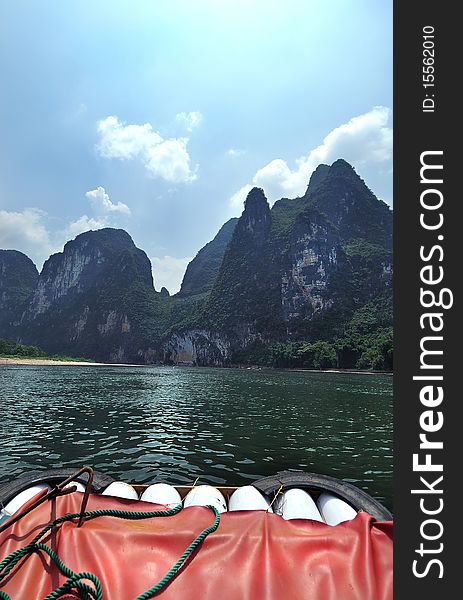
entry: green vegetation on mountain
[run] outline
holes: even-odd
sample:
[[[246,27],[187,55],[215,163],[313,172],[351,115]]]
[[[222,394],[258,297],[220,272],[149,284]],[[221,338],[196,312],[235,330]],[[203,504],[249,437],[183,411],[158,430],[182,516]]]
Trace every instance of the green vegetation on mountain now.
[[[6,339],[0,338],[0,356],[23,357],[39,357],[44,356],[43,351],[38,347],[29,345],[21,344],[13,340]]]
[[[238,220],[237,218],[232,218],[223,225],[213,240],[208,243],[198,252],[196,256],[188,265],[182,282],[181,289],[177,295],[179,297],[184,297],[198,294],[202,294],[211,290],[220,268],[225,251],[231,239]]]
[[[392,253],[391,249],[392,215],[388,207],[376,198],[348,163],[340,159],[330,167],[323,165],[314,173],[305,195],[295,199],[280,199],[270,211],[264,199],[248,208],[248,202],[261,193],[257,190],[252,191],[226,253],[207,307],[212,325],[223,330],[242,330],[247,342],[234,350],[231,361],[242,364],[261,364],[290,367],[303,366],[307,368],[371,368],[388,370],[392,368],[392,290],[391,285]]]
[[[287,237],[295,223],[297,218],[307,206],[306,198],[299,198],[293,199],[283,198],[277,201],[276,201],[271,210],[272,222],[271,232],[273,240],[280,240],[283,245],[287,241]]]
[[[300,368],[355,368],[385,370],[392,369],[392,213],[382,201],[378,200],[348,163],[340,159],[330,166],[322,165],[313,173],[305,195],[294,199],[283,198],[270,207],[262,189],[254,188],[249,192],[241,218],[229,220],[188,265],[180,292],[171,297],[166,289],[155,292],[150,261],[125,231],[110,228],[83,233],[47,260],[39,277],[32,261],[17,251],[0,252],[0,302],[3,308],[0,334],[41,348],[49,354],[82,355],[99,361],[149,363],[157,362],[223,365],[248,364]]]
[[[0,250],[0,331],[6,334],[10,334],[18,321],[19,321],[36,287],[39,275],[36,267],[32,261],[23,253],[15,250]]]
[[[351,165],[340,158],[332,164],[329,171],[312,192],[308,191],[306,198],[308,205],[327,216],[330,221],[337,227],[341,239],[348,241],[355,239],[362,239],[389,249],[392,249],[392,215],[388,206],[382,201],[378,199],[357,174]]]
[[[150,261],[144,252],[136,247],[131,238],[125,231],[106,228],[81,234],[65,245],[63,252],[55,254],[44,264],[37,287],[23,318],[18,332],[22,339],[41,346],[48,354],[66,354],[84,356],[98,360],[117,362],[127,356],[134,362],[145,362],[144,351],[153,340],[159,339],[162,332],[162,314],[166,298],[154,290]]]
[[[393,367],[393,335],[392,326],[365,336],[353,335],[332,341],[300,342],[281,343],[274,345],[271,349],[271,362],[272,366],[283,368],[298,368],[321,369],[339,368],[344,369],[361,369],[391,371]]]
[[[274,268],[270,242],[271,217],[270,210],[266,197],[261,189],[255,188],[248,194],[243,214],[236,226],[231,240],[226,251],[216,280],[213,287],[203,316],[204,320],[211,329],[229,332],[242,325],[250,326],[258,331],[266,331],[281,321],[281,304],[279,298],[279,282],[274,276]]]
[[[306,195],[311,192],[315,190],[319,184],[323,181],[330,171],[330,166],[325,164],[320,164],[314,171],[311,176],[309,182],[306,192]]]
[[[72,356],[66,356],[56,355],[52,356],[48,355],[41,349],[36,346],[22,344],[12,340],[0,338],[0,358],[27,359],[32,359],[49,360],[67,362],[91,362],[89,359]]]

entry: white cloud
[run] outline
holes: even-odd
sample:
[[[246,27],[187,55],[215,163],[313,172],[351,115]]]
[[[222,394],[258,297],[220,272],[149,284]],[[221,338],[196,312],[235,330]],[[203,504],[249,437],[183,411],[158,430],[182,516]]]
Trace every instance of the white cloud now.
[[[156,289],[160,290],[162,286],[167,288],[171,295],[179,291],[186,268],[192,257],[177,258],[166,255],[162,257],[152,257],[151,260],[153,268],[153,275]]]
[[[248,184],[239,189],[230,199],[230,204],[232,208],[238,210],[242,210],[245,200],[249,192],[253,187],[252,185]]]
[[[341,157],[354,166],[357,171],[378,196],[392,204],[392,142],[391,109],[379,106],[366,113],[355,117],[328,133],[320,145],[295,161],[297,167],[292,169],[285,160],[279,158],[273,160],[255,173],[252,180],[253,185],[263,188],[268,198],[272,202],[282,197],[296,197],[305,193],[312,171],[321,163],[329,164]],[[236,192],[229,201],[234,209],[241,207],[241,202],[252,185],[248,184]]]
[[[84,214],[78,219],[70,223],[65,230],[66,241],[74,238],[81,233],[91,230],[97,230],[109,226],[108,220],[104,217],[95,219]]]
[[[0,210],[0,248],[7,249],[16,249],[28,255],[36,264],[40,268],[43,262],[48,256],[53,249],[49,234],[46,228],[44,221],[47,213],[35,208],[27,208],[19,212],[11,212],[4,210]]]
[[[157,132],[153,131],[151,124],[147,123],[143,125],[126,125],[120,122],[116,116],[108,116],[107,118],[98,122],[98,131],[101,137],[98,149],[102,156],[108,158],[131,159],[135,158],[144,153],[151,147],[160,143],[164,140]]]
[[[94,214],[92,217],[85,214],[73,221],[66,227],[64,232],[66,240],[74,238],[81,233],[91,230],[97,230],[106,227],[112,227],[117,226],[117,217],[121,215],[131,215],[130,208],[125,204],[121,202],[113,203],[103,186],[98,186],[96,189],[86,192],[85,196],[90,202]]]
[[[8,212],[0,209],[0,247],[6,249],[16,249],[28,255],[40,270],[44,262],[51,254],[62,251],[65,243],[79,234],[92,229],[99,229],[107,225],[106,219],[98,220],[84,215],[60,231],[53,234],[48,230],[46,225],[47,213],[35,208],[27,208],[20,212]]]
[[[171,182],[184,182],[193,181],[197,177],[196,173],[192,173],[190,166],[190,158],[186,148],[188,142],[187,138],[166,140],[162,143],[154,146],[146,153],[145,160],[145,166],[149,173],[154,177],[159,177]]]
[[[131,212],[129,207],[125,204],[121,202],[113,203],[111,200],[104,187],[98,186],[96,189],[88,191],[85,195],[89,200],[92,206],[97,213],[120,213],[129,215]]]
[[[192,132],[193,128],[198,125],[202,118],[202,114],[197,111],[188,112],[188,113],[184,112],[178,113],[175,118],[182,123],[186,128],[188,132]]]
[[[246,151],[242,149],[232,147],[227,150],[227,155],[233,157],[233,158],[241,156],[246,153]]]
[[[142,125],[131,124],[127,125],[119,121],[118,116],[110,116],[98,122],[98,131],[101,138],[96,148],[102,157],[109,158],[115,158],[123,160],[141,160],[149,174],[153,177],[158,177],[173,182],[188,182],[196,179],[196,169],[192,170],[190,163],[190,157],[186,148],[188,142],[188,138],[163,139],[159,133],[153,130],[152,126],[149,122]]]
[[[95,189],[88,191],[85,195],[91,204],[93,215],[84,214],[77,219],[64,226],[58,231],[50,231],[47,223],[48,217],[47,213],[36,208],[28,208],[15,212],[0,210],[0,248],[18,250],[28,255],[40,269],[45,260],[53,253],[60,252],[67,241],[86,231],[99,229],[112,226],[117,226],[117,217],[130,214],[130,208],[121,202],[113,203],[103,187],[99,186]]]

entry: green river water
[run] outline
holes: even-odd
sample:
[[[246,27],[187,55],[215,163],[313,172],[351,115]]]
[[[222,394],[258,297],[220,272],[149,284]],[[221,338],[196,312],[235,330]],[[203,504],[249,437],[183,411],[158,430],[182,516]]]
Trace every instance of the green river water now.
[[[392,508],[392,377],[385,375],[172,367],[42,366],[0,365],[0,483],[32,470],[92,464],[96,469],[127,481],[148,482],[163,481],[176,484],[192,484],[199,476],[202,482],[240,485],[284,469],[311,471],[333,475],[354,483]]]

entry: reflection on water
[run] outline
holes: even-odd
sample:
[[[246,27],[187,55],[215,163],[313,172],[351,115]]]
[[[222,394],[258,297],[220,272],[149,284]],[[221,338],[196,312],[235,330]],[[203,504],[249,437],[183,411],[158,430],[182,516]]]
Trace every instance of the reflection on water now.
[[[31,470],[92,464],[96,469],[127,480],[190,483],[200,476],[202,481],[219,484],[241,484],[285,469],[306,470],[334,475],[355,483],[391,507],[392,457],[392,380],[390,376],[220,369],[157,367],[140,368],[57,366],[44,367],[1,365],[0,373],[0,482]]]

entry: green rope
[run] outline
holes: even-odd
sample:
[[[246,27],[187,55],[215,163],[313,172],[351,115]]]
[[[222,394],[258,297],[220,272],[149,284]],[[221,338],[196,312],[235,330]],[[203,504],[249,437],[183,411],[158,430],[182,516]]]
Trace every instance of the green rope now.
[[[80,513],[69,513],[47,524],[30,543],[10,554],[0,562],[0,583],[11,571],[22,558],[35,552],[41,551],[45,552],[68,579],[58,588],[46,596],[45,600],[56,600],[73,589],[78,591],[82,600],[103,600],[103,594],[101,584],[97,576],[89,572],[74,573],[58,556],[50,547],[40,541],[53,527],[80,517]],[[214,506],[208,505],[215,515],[213,524],[203,530],[189,545],[175,564],[164,576],[161,580],[138,597],[134,600],[147,600],[162,591],[172,580],[191,555],[207,536],[218,528],[220,520],[220,514]],[[137,511],[133,512],[114,509],[101,509],[83,513],[86,519],[91,519],[103,516],[110,516],[118,518],[135,520],[155,517],[172,516],[178,513],[182,508],[181,504],[169,510],[145,512]],[[0,600],[12,600],[5,591],[0,591]],[[87,584],[83,580],[90,581],[94,587]]]
[[[137,596],[135,600],[147,600],[159,592],[171,581],[182,566],[195,550],[209,534],[215,531],[218,527],[220,520],[220,516],[218,511],[213,505],[208,505],[208,508],[212,509],[215,515],[215,518],[213,524],[202,531],[186,549],[177,562],[158,583],[153,586],[141,595]]]

